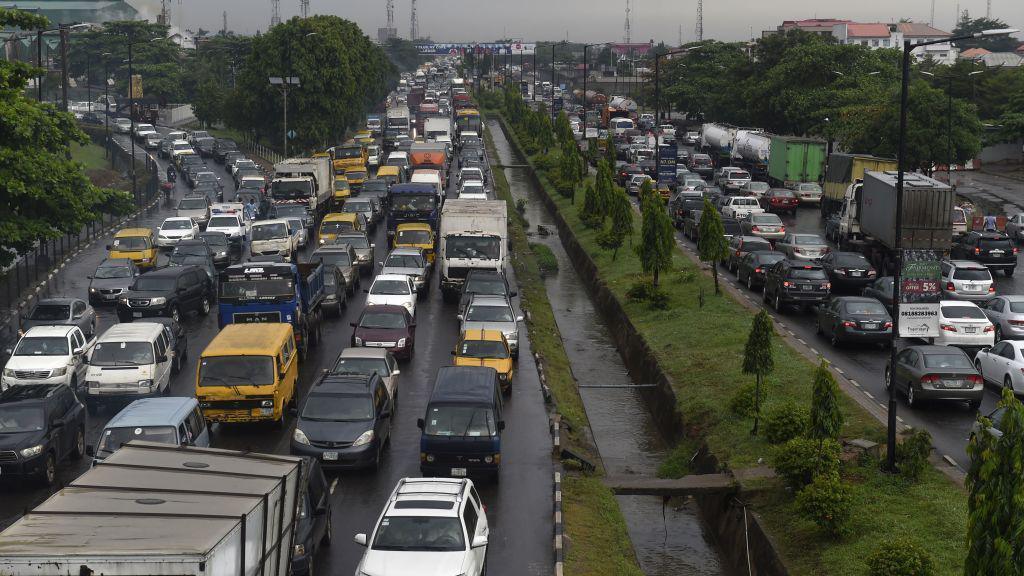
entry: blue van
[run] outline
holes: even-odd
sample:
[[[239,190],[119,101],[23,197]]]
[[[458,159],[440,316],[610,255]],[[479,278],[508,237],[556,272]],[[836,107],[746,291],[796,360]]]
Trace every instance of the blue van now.
[[[453,477],[484,476],[498,477],[501,459],[501,433],[505,426],[502,416],[503,409],[498,374],[493,368],[472,366],[452,366],[439,369],[427,407],[425,418],[418,419],[417,425],[421,430],[421,471],[424,476],[449,476]]]
[[[143,440],[170,444],[201,447],[210,447],[210,432],[200,410],[198,401],[192,397],[156,397],[136,400],[123,409],[108,421],[95,448],[91,446],[87,447],[87,451],[94,459],[93,464],[100,462],[130,440]]]

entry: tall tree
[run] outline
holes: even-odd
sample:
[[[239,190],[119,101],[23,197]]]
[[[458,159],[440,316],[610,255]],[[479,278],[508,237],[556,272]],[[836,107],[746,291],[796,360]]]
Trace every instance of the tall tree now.
[[[1002,35],[998,36],[992,36],[974,37],[956,42],[957,47],[963,50],[971,48],[982,48],[994,52],[1013,52],[1021,41],[1010,35]],[[953,36],[970,35],[986,30],[1003,29],[1011,28],[1008,24],[999,19],[981,18],[972,19],[968,11],[964,10],[961,14],[960,19],[952,32]]]
[[[774,333],[772,320],[765,309],[761,309],[754,319],[744,350],[743,372],[755,375],[754,420],[752,435],[757,435],[763,395],[764,381],[767,375],[774,371],[774,363],[772,343],[772,337]]]
[[[839,405],[839,389],[834,377],[828,369],[828,363],[823,358],[815,372],[813,385],[808,436],[811,438],[819,440],[819,444],[827,440],[838,440],[841,432],[843,417]]]
[[[634,212],[628,197],[623,190],[613,189],[609,205],[610,226],[607,232],[609,236],[605,247],[613,250],[613,262],[617,256],[617,252],[627,237],[632,237],[634,229]]]
[[[38,70],[23,63],[0,60],[0,168],[0,267],[10,264],[18,254],[27,252],[39,241],[60,236],[67,233],[79,233],[84,225],[99,218],[101,213],[125,214],[131,209],[131,198],[127,192],[96,188],[87,178],[81,164],[69,159],[70,143],[86,144],[90,139],[78,128],[73,116],[59,111],[53,106],[27,99],[23,94],[29,78],[33,78]],[[0,27],[27,30],[45,29],[50,25],[47,19],[24,11],[0,9]]]
[[[112,89],[113,95],[121,94],[127,104],[128,68],[128,43],[132,42],[132,61],[134,74],[141,76],[144,99],[154,99],[165,102],[185,102],[185,58],[179,46],[167,39],[168,26],[140,20],[107,22],[97,27],[70,35],[71,48],[69,52],[69,74],[73,77],[83,76],[90,67],[94,78],[101,74],[105,63],[109,65],[110,72],[115,84]]]
[[[654,286],[658,286],[661,271],[667,269],[671,266],[674,247],[674,229],[660,199],[651,188],[650,181],[646,181],[641,188],[639,194],[641,201],[641,234],[640,243],[636,248],[644,272],[652,274]]]
[[[721,293],[718,278],[718,264],[728,256],[728,244],[724,235],[724,228],[719,214],[708,198],[705,198],[700,220],[698,226],[698,253],[700,260],[711,264],[716,296]]]
[[[967,448],[971,461],[966,480],[968,492],[968,548],[964,572],[965,576],[984,576],[998,574],[1024,574],[1024,549],[1020,544],[1021,534],[1024,534],[1024,483],[1020,480],[1024,468],[1024,408],[1009,389],[1005,389],[999,407],[1004,409],[997,426],[1003,435],[997,437],[992,431],[993,422],[986,417],[980,416]]]
[[[605,145],[605,158],[609,165],[614,171],[617,159],[615,148],[613,135],[611,131],[609,131]]]

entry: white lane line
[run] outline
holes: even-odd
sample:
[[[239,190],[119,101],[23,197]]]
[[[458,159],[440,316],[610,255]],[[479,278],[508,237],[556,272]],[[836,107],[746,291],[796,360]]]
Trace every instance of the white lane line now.
[[[844,371],[840,368],[839,367],[835,367],[835,370],[841,375],[845,375]]]
[[[336,476],[330,485],[329,489],[329,493],[332,494],[334,493],[337,486],[339,480]]]
[[[817,355],[821,355],[821,353],[813,347],[808,346],[810,350],[813,354]]]
[[[902,417],[897,415],[896,420],[901,423],[905,423],[905,422]]]
[[[951,465],[955,467],[959,468],[958,464],[951,456],[947,455],[943,455],[943,459],[945,460]]]
[[[797,337],[796,339],[801,343],[806,345],[808,343],[801,338]]]
[[[864,393],[866,395],[870,398],[873,399],[875,398],[869,391],[865,390]]]
[[[860,386],[860,384],[854,380],[850,380],[849,379],[850,383],[859,388]]]

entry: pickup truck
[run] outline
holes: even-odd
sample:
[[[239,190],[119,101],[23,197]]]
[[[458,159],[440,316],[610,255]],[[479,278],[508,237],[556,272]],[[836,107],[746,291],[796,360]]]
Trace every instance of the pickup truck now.
[[[57,325],[53,326],[36,326],[31,328],[23,335],[14,348],[6,351],[10,358],[4,368],[0,388],[5,389],[14,385],[67,384],[77,393],[80,382],[84,382],[86,371],[88,367],[87,358],[96,341],[95,336],[90,340],[86,339],[84,334],[78,326]]]

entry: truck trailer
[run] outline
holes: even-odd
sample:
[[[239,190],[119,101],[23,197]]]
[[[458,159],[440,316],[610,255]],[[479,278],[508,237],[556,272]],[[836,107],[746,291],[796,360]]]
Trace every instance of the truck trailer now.
[[[270,185],[270,197],[275,204],[305,204],[314,224],[328,212],[333,198],[333,189],[334,175],[330,156],[318,156],[307,158],[290,158],[274,164],[274,175]]]
[[[771,135],[768,164],[768,181],[772,186],[788,187],[801,183],[819,183],[824,174],[826,155],[826,143],[820,140],[800,137]]]

